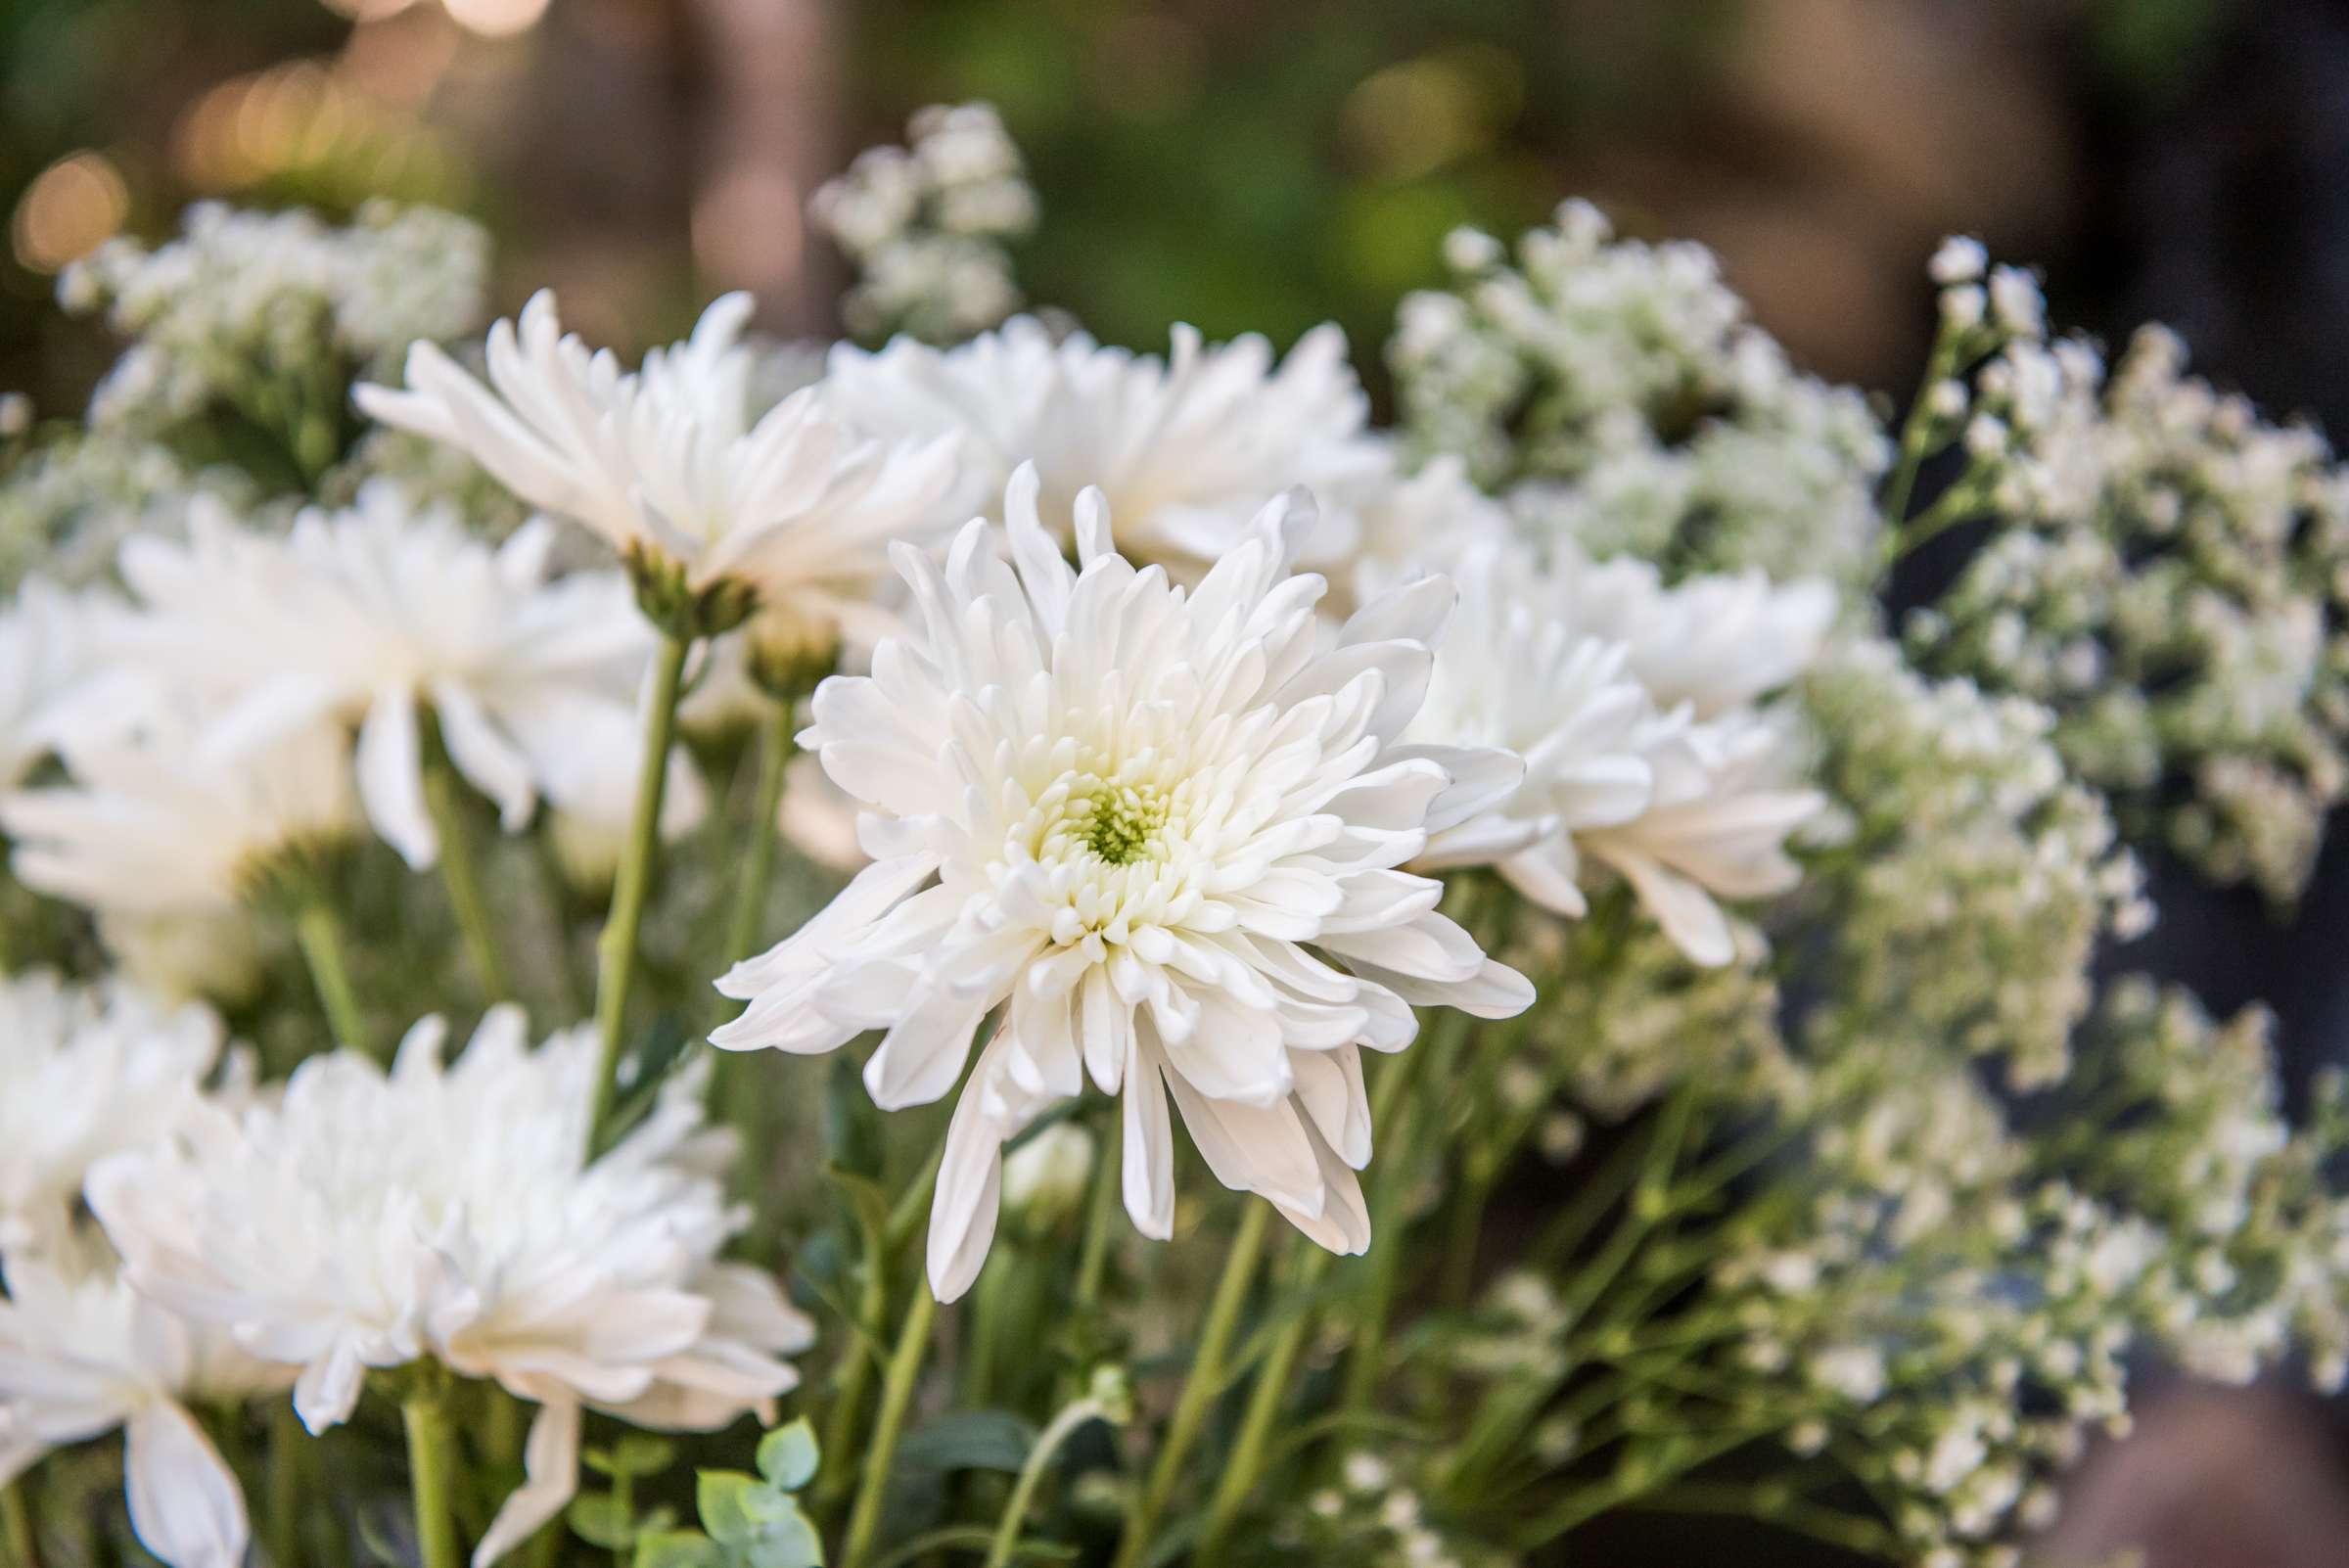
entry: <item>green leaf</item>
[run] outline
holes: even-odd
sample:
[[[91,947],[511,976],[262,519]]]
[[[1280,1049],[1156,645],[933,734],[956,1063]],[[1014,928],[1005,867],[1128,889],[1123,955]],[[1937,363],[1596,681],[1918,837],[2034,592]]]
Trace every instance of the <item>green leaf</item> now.
[[[635,1524],[628,1510],[612,1495],[605,1493],[583,1493],[573,1499],[566,1512],[566,1519],[573,1533],[590,1545],[616,1551],[628,1547],[636,1534]]]
[[[632,1568],[723,1568],[724,1554],[716,1544],[697,1531],[674,1531],[644,1534],[638,1540]]]
[[[1015,1473],[1021,1469],[1037,1434],[1033,1425],[1015,1414],[1000,1410],[954,1411],[930,1420],[908,1434],[898,1446],[898,1461],[902,1466],[943,1471],[982,1469]]]
[[[813,1526],[794,1505],[788,1516],[768,1524],[752,1543],[748,1555],[750,1568],[820,1568],[824,1561],[822,1543]]]
[[[632,1476],[652,1475],[667,1470],[674,1460],[675,1445],[667,1439],[643,1434],[631,1434],[622,1438],[613,1449],[612,1462],[617,1473]]]
[[[846,1052],[836,1056],[826,1082],[823,1122],[824,1145],[833,1167],[869,1178],[880,1176],[884,1162],[879,1114],[863,1086],[857,1066]]]
[[[759,1444],[756,1462],[760,1473],[773,1486],[786,1492],[796,1491],[805,1486],[816,1473],[819,1461],[818,1444],[811,1424],[805,1416],[764,1435]]]
[[[865,1240],[868,1251],[878,1238],[886,1234],[890,1212],[890,1198],[876,1181],[834,1164],[826,1168],[826,1176],[842,1193]]]
[[[697,1477],[697,1507],[704,1530],[716,1542],[731,1546],[746,1545],[758,1532],[762,1522],[759,1509],[759,1495],[772,1496],[772,1491],[758,1478],[740,1471],[701,1470]]]

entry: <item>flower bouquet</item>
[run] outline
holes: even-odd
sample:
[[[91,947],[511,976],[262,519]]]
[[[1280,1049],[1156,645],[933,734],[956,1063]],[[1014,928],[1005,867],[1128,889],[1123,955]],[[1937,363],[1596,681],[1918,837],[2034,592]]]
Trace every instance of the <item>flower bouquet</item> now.
[[[1904,411],[1798,373],[1693,246],[1622,241],[1585,205],[1515,242],[1455,233],[1449,288],[1406,298],[1388,352],[1398,417],[1380,429],[1336,332],[1128,351],[1022,302],[1012,260],[1036,214],[1018,152],[983,105],[928,111],[814,204],[857,272],[829,348],[760,341],[739,296],[632,369],[565,331],[549,294],[482,336],[486,242],[450,214],[367,208],[350,225],[205,207],[160,249],[115,241],[67,273],[61,299],[127,342],[81,421],[10,418],[0,490],[0,1540],[17,1565],[629,1564],[642,1568],[1519,1562],[1614,1512],[1727,1513],[1886,1562],[1999,1568],[2049,1519],[2088,1440],[2128,1428],[2132,1370],[2153,1360],[2236,1382],[2287,1361],[2330,1389],[2349,1366],[2349,1095],[2329,1078],[2288,1118],[2260,1014],[2215,1021],[2186,992],[2123,971],[2148,919],[2133,845],[2288,905],[2307,881],[2349,740],[2349,483],[2322,439],[2188,377],[2176,340],[2148,331],[2117,359],[2049,328],[2034,279],[1957,239],[1931,259],[1941,320],[1924,387]],[[1897,620],[1883,602],[1893,565],[1947,529],[1979,541],[1946,593]]]

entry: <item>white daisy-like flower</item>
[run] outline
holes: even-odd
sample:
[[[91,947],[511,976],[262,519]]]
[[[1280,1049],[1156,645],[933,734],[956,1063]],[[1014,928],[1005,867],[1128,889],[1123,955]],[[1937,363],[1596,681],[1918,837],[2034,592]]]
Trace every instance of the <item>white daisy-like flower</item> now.
[[[645,1424],[714,1429],[789,1389],[797,1375],[779,1357],[806,1347],[812,1330],[766,1275],[715,1259],[748,1217],[726,1201],[721,1174],[732,1139],[704,1126],[699,1081],[682,1075],[618,1146],[591,1162],[585,1154],[599,1053],[591,1028],[561,1033],[532,1052],[518,1009],[492,1009],[459,1061],[443,1064],[443,1026],[430,1018],[408,1033],[389,1073],[356,1052],[312,1058],[294,1073],[281,1102],[195,1120],[169,1144],[102,1161],[90,1174],[85,1192],[141,1292],[191,1317],[222,1326],[250,1356],[299,1368],[295,1407],[313,1432],[348,1417],[367,1372],[429,1358],[542,1405],[525,1454],[529,1479],[501,1509],[475,1552],[476,1564],[491,1562],[558,1512],[576,1489],[581,1407],[592,1405]]]
[[[1168,359],[1102,346],[1081,332],[1058,341],[1034,318],[1021,317],[950,350],[900,338],[875,353],[845,345],[834,349],[822,391],[827,402],[857,429],[890,437],[965,436],[970,479],[965,498],[990,507],[1016,465],[1033,461],[1040,479],[1039,513],[1060,537],[1070,537],[1074,504],[1082,487],[1099,486],[1119,521],[1121,548],[1135,559],[1163,564],[1181,577],[1194,577],[1246,538],[1253,518],[1273,495],[1297,484],[1312,489],[1324,516],[1307,559],[1334,563],[1353,551],[1359,528],[1354,509],[1392,480],[1392,458],[1365,428],[1369,407],[1334,325],[1309,332],[1276,367],[1270,345],[1253,334],[1210,348],[1192,327],[1175,326]]]
[[[124,661],[192,687],[216,713],[206,741],[208,756],[228,757],[286,732],[330,721],[356,727],[357,781],[370,820],[414,867],[430,867],[439,850],[423,784],[422,715],[429,710],[454,767],[496,804],[509,832],[525,826],[556,774],[575,771],[579,734],[622,735],[621,755],[632,758],[635,694],[652,646],[620,574],[599,572],[547,580],[554,524],[538,519],[491,549],[445,511],[415,512],[395,485],[370,484],[347,512],[308,511],[283,538],[243,528],[215,505],[192,510],[188,541],[135,538],[122,550],[122,574],[140,603],[108,636]]]
[[[552,293],[540,292],[514,322],[498,321],[487,339],[485,387],[429,342],[409,350],[405,391],[363,385],[354,395],[377,420],[460,447],[525,502],[586,525],[639,566],[667,564],[694,593],[734,584],[751,591],[758,604],[852,631],[870,624],[869,588],[885,569],[892,540],[936,538],[958,515],[946,502],[956,476],[955,435],[895,444],[860,438],[827,412],[813,388],[793,393],[752,421],[757,354],[738,341],[754,307],[749,295],[727,294],[709,306],[689,340],[647,354],[638,372],[623,372],[615,356],[563,333]]]
[[[1800,881],[1800,867],[1783,852],[1785,837],[1825,807],[1819,791],[1786,784],[1787,737],[1762,716],[1742,711],[1709,722],[1693,722],[1684,708],[1647,719],[1638,740],[1653,776],[1652,798],[1644,810],[1623,823],[1583,834],[1582,848],[1622,875],[1665,931],[1691,960],[1707,966],[1727,965],[1736,955],[1735,934],[1718,899],[1749,899],[1784,894]]]
[[[1081,1093],[1086,1077],[1124,1101],[1126,1207],[1146,1235],[1169,1236],[1174,1205],[1168,1094],[1221,1180],[1264,1196],[1322,1246],[1359,1252],[1369,1239],[1356,1172],[1371,1153],[1358,1048],[1401,1050],[1415,1037],[1414,1001],[1504,1017],[1531,1003],[1532,989],[1436,909],[1442,884],[1402,871],[1430,839],[1516,785],[1520,764],[1506,754],[1399,743],[1429,678],[1430,645],[1453,598],[1448,581],[1424,578],[1371,602],[1331,638],[1314,614],[1322,579],[1288,571],[1312,505],[1297,491],[1275,498],[1191,592],[1116,553],[1100,492],[1085,490],[1073,503],[1079,568],[1072,570],[1038,517],[1036,470],[1023,464],[1004,499],[1005,530],[974,520],[942,565],[909,547],[897,554],[916,606],[918,631],[876,648],[871,676],[827,679],[802,741],[865,810],[860,833],[876,862],[796,936],[729,973],[720,988],[751,1005],[713,1038],[725,1047],[827,1052],[866,1030],[886,1031],[864,1080],[886,1109],[933,1101],[953,1088],[984,1014],[1005,1010],[958,1102],[934,1202],[927,1263],[934,1292],[952,1300],[974,1279],[994,1230],[1002,1144],[1048,1103]]]
[[[1414,569],[1447,571],[1471,551],[1504,547],[1514,533],[1507,510],[1473,484],[1460,458],[1446,453],[1433,458],[1415,472],[1367,488],[1356,509],[1361,531],[1356,556],[1365,572],[1388,578]]]
[[[96,1238],[81,1238],[81,1246],[32,1257],[10,1254],[4,1266],[5,1299],[0,1299],[0,1487],[54,1449],[122,1431],[125,1489],[131,1525],[141,1543],[170,1568],[239,1568],[251,1534],[237,1477],[189,1409],[190,1405],[215,1406],[284,1389],[292,1374],[243,1355],[220,1331],[187,1321],[129,1288]]]
[[[1461,599],[1440,645],[1426,701],[1408,732],[1415,739],[1504,748],[1525,759],[1526,776],[1516,791],[1475,817],[1433,837],[1419,863],[1421,869],[1491,864],[1525,897],[1560,914],[1580,916],[1587,910],[1578,836],[1632,820],[1649,806],[1654,778],[1640,740],[1655,712],[1647,690],[1626,673],[1629,648],[1584,629],[1571,586],[1542,570],[1524,549],[1485,542],[1458,551],[1451,569]]]
[[[0,795],[0,826],[16,840],[11,868],[30,888],[92,908],[103,917],[192,916],[232,911],[289,858],[346,838],[356,821],[347,745],[340,733],[318,725],[295,731],[232,759],[204,761],[191,719],[161,702],[121,720],[121,734],[98,730],[67,737],[61,744],[71,784]]]
[[[1775,583],[1760,572],[1693,576],[1667,587],[1653,563],[1628,556],[1592,563],[1566,541],[1559,541],[1557,573],[1569,586],[1570,612],[1580,631],[1627,645],[1630,669],[1662,710],[1685,704],[1699,720],[1709,720],[1746,707],[1800,675],[1816,659],[1838,611],[1835,587],[1820,578]]]
[[[15,603],[0,612],[0,789],[16,786],[51,751],[67,694],[87,670],[90,655],[84,607],[74,596],[37,577],[22,583]]]
[[[42,972],[0,981],[0,1250],[23,1256],[67,1234],[88,1167],[107,1155],[154,1142],[179,1125],[201,1098],[201,1084],[219,1056],[223,1033],[218,1019],[202,1007],[163,1008],[128,986],[83,989]]]

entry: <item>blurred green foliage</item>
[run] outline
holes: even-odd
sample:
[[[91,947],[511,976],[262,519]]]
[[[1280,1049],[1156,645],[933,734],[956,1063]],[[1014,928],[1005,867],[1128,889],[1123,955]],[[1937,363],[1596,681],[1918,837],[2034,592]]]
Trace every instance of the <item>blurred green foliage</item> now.
[[[1283,343],[1321,319],[1337,319],[1370,359],[1403,291],[1439,280],[1442,236],[1464,221],[1509,233],[1544,215],[1564,192],[1563,161],[1600,139],[1662,133],[1685,108],[1689,81],[1733,41],[1737,0],[1609,8],[1489,0],[1366,4],[1320,0],[1283,7],[1223,3],[1141,4],[1127,0],[879,0],[856,8],[850,84],[861,140],[894,139],[908,110],[928,101],[990,99],[1031,157],[1043,221],[1020,259],[1033,297],[1068,307],[1103,338],[1144,346],[1162,345],[1168,321],[1187,319],[1215,338],[1256,328]]]

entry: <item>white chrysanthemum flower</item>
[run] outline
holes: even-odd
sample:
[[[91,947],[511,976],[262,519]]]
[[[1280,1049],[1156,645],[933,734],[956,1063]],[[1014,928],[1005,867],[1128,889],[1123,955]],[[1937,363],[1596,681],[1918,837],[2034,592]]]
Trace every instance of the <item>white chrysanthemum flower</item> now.
[[[1330,638],[1313,612],[1323,581],[1288,571],[1311,505],[1296,491],[1276,498],[1190,593],[1117,554],[1099,491],[1075,498],[1076,570],[1038,520],[1036,471],[1023,464],[1005,496],[1006,530],[972,522],[943,567],[910,547],[897,555],[917,606],[918,634],[879,645],[870,677],[834,677],[818,688],[805,743],[866,810],[861,835],[877,861],[794,938],[734,969],[720,989],[752,1003],[714,1042],[819,1053],[883,1029],[864,1077],[877,1104],[898,1109],[951,1091],[984,1014],[1006,1008],[959,1100],[937,1188],[927,1259],[934,1292],[951,1300],[970,1285],[992,1238],[1003,1144],[1046,1105],[1095,1084],[1124,1098],[1126,1207],[1146,1235],[1167,1237],[1174,1218],[1169,1092],[1210,1166],[1227,1186],[1260,1193],[1322,1246],[1353,1253],[1369,1241],[1356,1172],[1371,1153],[1358,1048],[1400,1050],[1416,1035],[1413,1001],[1506,1017],[1531,1002],[1532,989],[1435,908],[1442,884],[1401,871],[1439,833],[1513,788],[1521,769],[1505,753],[1398,744],[1419,701],[1452,588],[1431,577],[1376,599]]]
[[[1452,570],[1461,597],[1440,646],[1427,698],[1408,733],[1418,739],[1504,748],[1525,758],[1526,777],[1515,792],[1481,814],[1431,838],[1421,868],[1492,864],[1524,896],[1562,915],[1586,912],[1578,835],[1630,821],[1649,806],[1653,776],[1639,739],[1654,711],[1646,690],[1624,672],[1629,652],[1622,643],[1591,636],[1581,623],[1572,587],[1543,571],[1521,548],[1476,544],[1459,553]]]
[[[144,1545],[170,1568],[241,1568],[249,1539],[248,1515],[236,1476],[187,1407],[234,1402],[286,1387],[291,1374],[244,1356],[219,1331],[186,1321],[130,1289],[94,1238],[69,1253],[9,1257],[4,1267],[5,1299],[0,1299],[0,1488],[53,1449],[122,1431],[125,1489],[132,1528]]]
[[[55,1242],[67,1233],[87,1168],[109,1154],[152,1143],[177,1127],[200,1099],[200,1085],[219,1055],[223,1032],[217,1018],[202,1007],[161,1008],[135,990],[117,985],[99,992],[66,984],[52,975],[36,973],[0,982],[0,1248],[15,1256]]]
[[[127,662],[192,687],[217,711],[205,744],[217,758],[325,720],[356,726],[357,783],[371,822],[414,867],[432,866],[439,848],[424,794],[421,715],[429,709],[455,768],[497,805],[509,832],[527,825],[541,794],[577,771],[578,735],[593,730],[599,750],[618,735],[622,755],[632,754],[635,692],[651,642],[617,573],[547,579],[553,524],[534,521],[492,550],[445,511],[414,513],[396,486],[368,484],[349,512],[307,511],[286,537],[244,529],[215,505],[192,509],[188,541],[135,538],[122,551],[122,571],[140,605],[109,637]]]
[[[17,841],[11,868],[27,887],[97,910],[102,917],[187,916],[231,911],[288,858],[347,837],[355,821],[347,746],[339,733],[319,726],[299,730],[231,760],[202,761],[195,731],[185,716],[157,705],[127,719],[123,732],[68,736],[62,747],[72,784],[0,795],[0,825]]]
[[[16,786],[52,750],[62,700],[87,669],[89,654],[83,607],[72,595],[34,577],[22,583],[16,603],[0,611],[0,789]]]
[[[720,1176],[731,1140],[703,1127],[698,1080],[680,1077],[620,1145],[591,1162],[585,1154],[598,1055],[591,1029],[564,1032],[530,1051],[519,1010],[492,1009],[459,1061],[444,1065],[439,1019],[411,1029],[389,1074],[356,1052],[311,1058],[289,1081],[282,1103],[195,1120],[172,1144],[107,1160],[91,1171],[85,1192],[140,1290],[172,1309],[224,1327],[254,1358],[300,1367],[295,1406],[313,1432],[345,1420],[357,1401],[366,1371],[433,1358],[464,1376],[488,1378],[542,1406],[526,1454],[529,1476],[482,1540],[474,1561],[490,1562],[557,1513],[575,1490],[581,1406],[592,1405],[645,1424],[714,1428],[792,1387],[797,1375],[778,1356],[806,1348],[812,1330],[765,1275],[715,1258],[746,1218],[726,1200]]]
[[[1637,738],[1654,779],[1650,804],[1633,819],[1584,834],[1582,847],[1623,876],[1671,939],[1694,961],[1711,967],[1729,963],[1736,955],[1735,933],[1717,899],[1746,899],[1784,894],[1800,880],[1800,867],[1783,852],[1785,837],[1823,808],[1826,799],[1816,790],[1788,786],[1784,780],[1787,739],[1779,730],[1748,711],[1708,722],[1692,721],[1684,708],[1646,719]]]
[[[1789,683],[1815,661],[1838,610],[1834,587],[1820,578],[1776,584],[1760,572],[1693,576],[1667,588],[1653,563],[1629,556],[1591,563],[1568,542],[1559,542],[1559,573],[1569,586],[1570,612],[1579,630],[1627,645],[1630,669],[1662,710],[1686,704],[1700,721],[1719,717]]]
[[[729,582],[746,585],[762,605],[852,629],[870,623],[869,588],[885,573],[890,542],[938,536],[956,515],[945,503],[956,473],[954,433],[896,445],[862,438],[826,412],[814,388],[791,394],[752,423],[755,354],[737,341],[754,307],[749,295],[725,295],[707,308],[689,341],[648,353],[639,372],[624,373],[610,350],[594,351],[560,328],[553,295],[542,291],[528,302],[517,323],[500,320],[488,336],[486,387],[427,342],[410,349],[406,391],[365,385],[355,394],[362,408],[383,422],[460,447],[524,501],[586,525],[633,559],[671,563],[695,592]]]
[[[1040,479],[1040,513],[1057,534],[1068,538],[1079,490],[1097,485],[1118,519],[1123,551],[1193,578],[1247,537],[1252,519],[1274,494],[1300,483],[1313,491],[1325,516],[1308,559],[1340,561],[1354,548],[1359,528],[1354,508],[1391,481],[1392,461],[1366,430],[1367,403],[1336,327],[1315,328],[1278,365],[1267,341],[1251,335],[1210,348],[1190,326],[1174,327],[1170,359],[1105,346],[1079,333],[1057,342],[1042,324],[1026,316],[950,350],[900,338],[877,352],[836,346],[822,391],[827,402],[859,430],[897,438],[965,434],[971,499],[991,507],[1015,465],[1033,461]]]
[[[1390,576],[1413,569],[1451,570],[1451,564],[1473,549],[1498,547],[1510,539],[1513,530],[1507,509],[1472,484],[1462,460],[1447,453],[1431,459],[1414,473],[1367,490],[1356,508],[1360,530],[1357,556],[1370,571]]]

